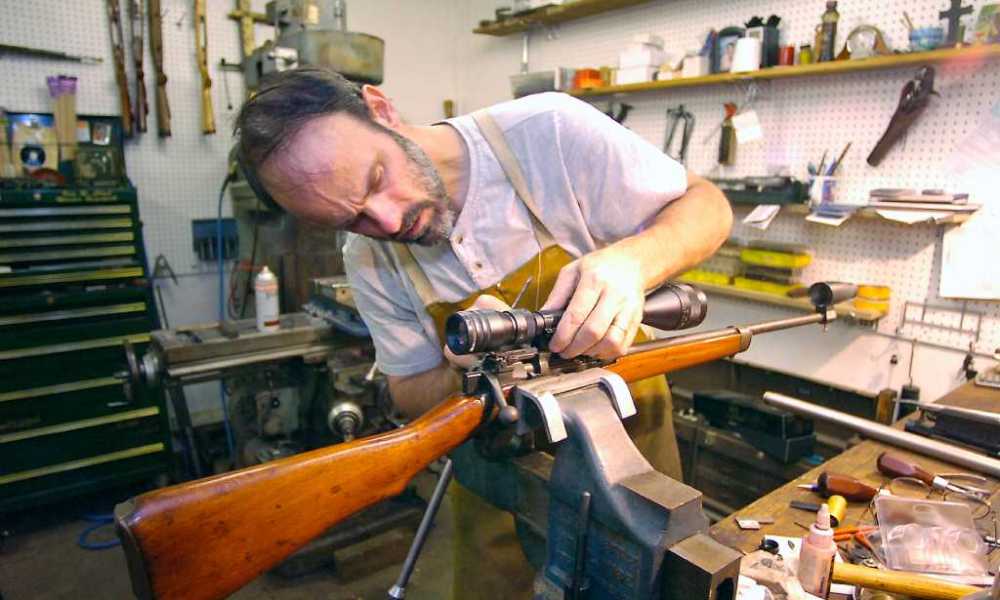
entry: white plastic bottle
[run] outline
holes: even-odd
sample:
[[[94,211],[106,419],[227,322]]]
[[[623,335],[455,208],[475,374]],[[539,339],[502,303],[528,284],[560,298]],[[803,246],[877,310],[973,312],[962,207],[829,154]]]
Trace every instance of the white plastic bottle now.
[[[811,526],[809,534],[804,538],[800,551],[797,576],[803,588],[809,593],[822,598],[828,597],[831,580],[833,562],[838,549],[833,539],[828,505],[823,503],[818,511],[815,523]]]
[[[280,322],[279,317],[278,283],[276,276],[265,265],[254,280],[254,286],[256,321],[258,331],[263,332],[275,331],[279,329]]]

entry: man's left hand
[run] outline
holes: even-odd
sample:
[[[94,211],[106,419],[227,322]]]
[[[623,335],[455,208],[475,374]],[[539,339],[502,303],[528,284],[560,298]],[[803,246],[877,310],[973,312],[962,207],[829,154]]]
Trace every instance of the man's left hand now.
[[[584,354],[607,360],[619,357],[627,351],[635,337],[641,322],[645,296],[644,283],[639,260],[628,252],[628,245],[619,243],[590,253],[564,267],[560,272],[553,289],[542,309],[547,310],[566,308],[549,345],[550,350],[568,358]]]

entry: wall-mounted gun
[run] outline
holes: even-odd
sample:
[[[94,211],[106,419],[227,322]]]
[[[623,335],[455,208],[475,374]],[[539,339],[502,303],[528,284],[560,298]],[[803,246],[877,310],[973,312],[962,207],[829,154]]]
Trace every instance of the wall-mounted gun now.
[[[119,96],[123,133],[124,137],[131,137],[133,130],[133,118],[126,71],[124,37],[122,32],[121,15],[119,0],[107,0],[107,5],[116,81],[119,92]]]
[[[749,347],[753,335],[814,323],[825,324],[837,316],[832,305],[853,296],[853,285],[816,283],[810,291],[817,312],[806,316],[677,336],[635,345],[627,355],[611,362],[587,358],[561,359],[542,345],[557,323],[559,313],[520,311],[465,311],[453,317],[448,336],[454,350],[488,349],[477,366],[465,374],[463,393],[451,396],[429,412],[400,429],[233,472],[147,493],[115,507],[116,520],[137,597],[168,599],[215,599],[229,595],[335,524],[385,498],[399,494],[414,475],[473,436],[504,438],[529,435],[541,428],[553,444],[580,432],[580,414],[564,423],[563,413],[584,408],[555,404],[551,399],[564,393],[566,387],[599,383],[613,388],[617,415],[626,419],[632,400],[623,384],[737,354]],[[705,295],[691,286],[669,284],[646,302],[651,307],[663,304],[656,321],[677,327],[698,325],[705,315]],[[692,510],[700,514],[700,498],[684,491]],[[701,530],[698,523],[684,538]]]
[[[149,36],[156,82],[156,96],[155,100],[158,131],[159,137],[169,137],[171,133],[171,116],[166,89],[167,77],[164,71],[163,51],[162,16],[160,0],[149,0],[148,8],[149,20]]]
[[[216,130],[214,118],[214,108],[211,94],[212,80],[208,71],[207,42],[208,34],[206,16],[206,0],[194,0],[194,18],[196,53],[196,59],[201,79],[202,108],[201,119],[203,134],[214,134]]]
[[[130,0],[129,9],[132,56],[135,70],[136,82],[136,89],[135,122],[137,131],[144,133],[147,129],[148,104],[144,76],[144,41],[143,34],[144,20],[142,0]]]

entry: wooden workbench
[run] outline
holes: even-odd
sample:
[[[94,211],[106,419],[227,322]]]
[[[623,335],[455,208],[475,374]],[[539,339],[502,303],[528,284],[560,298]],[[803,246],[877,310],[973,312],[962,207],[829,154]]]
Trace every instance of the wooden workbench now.
[[[722,543],[748,553],[758,547],[764,535],[802,536],[807,532],[798,523],[808,526],[815,520],[809,512],[789,508],[789,501],[796,500],[821,503],[821,497],[807,490],[796,488],[800,484],[813,483],[824,470],[853,476],[876,488],[889,481],[876,469],[876,460],[881,451],[890,450],[913,459],[930,472],[960,472],[968,470],[935,459],[872,440],[866,440],[718,522],[711,529],[711,534]],[[990,411],[1000,413],[1000,390],[976,386],[970,382],[939,399],[938,403]],[[863,515],[866,523],[872,522],[872,514],[865,514],[867,503],[849,503],[844,525],[855,525]],[[750,518],[772,518],[774,524],[764,525],[760,531],[741,531],[735,521],[736,516]],[[992,478],[988,486],[991,490],[1000,488],[1000,481]],[[991,498],[995,509],[1000,502],[1000,489]],[[994,559],[1000,552],[993,552]],[[896,425],[902,428],[902,421]]]

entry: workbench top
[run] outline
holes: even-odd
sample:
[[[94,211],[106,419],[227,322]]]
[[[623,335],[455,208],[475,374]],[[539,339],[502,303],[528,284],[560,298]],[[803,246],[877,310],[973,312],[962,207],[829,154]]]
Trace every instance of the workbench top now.
[[[938,460],[873,440],[866,440],[730,515],[712,526],[711,534],[722,543],[745,552],[751,552],[758,547],[764,535],[802,537],[815,518],[808,512],[789,508],[789,501],[796,500],[818,503],[823,501],[819,495],[795,486],[814,483],[824,470],[853,476],[878,489],[888,482],[888,478],[879,473],[875,461],[881,452],[888,450],[913,459],[930,472],[966,472],[967,470]],[[937,400],[938,403],[996,412],[1000,412],[1000,390],[978,386],[970,382]],[[868,509],[867,503],[848,503],[844,526],[856,525],[860,519],[867,524],[873,521],[871,514],[864,514]],[[762,529],[745,531],[738,528],[735,517],[775,520],[773,524],[762,525]],[[1000,502],[1000,489],[991,497],[995,509]],[[988,489],[1000,488],[1000,481],[991,478]],[[900,429],[904,420],[896,424]]]

